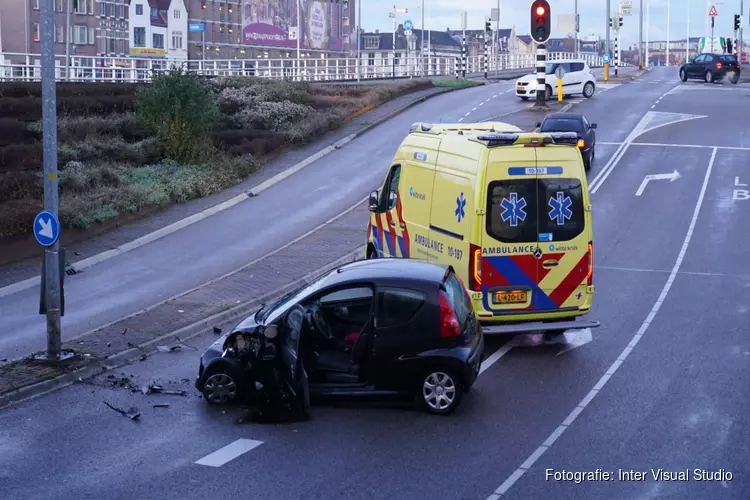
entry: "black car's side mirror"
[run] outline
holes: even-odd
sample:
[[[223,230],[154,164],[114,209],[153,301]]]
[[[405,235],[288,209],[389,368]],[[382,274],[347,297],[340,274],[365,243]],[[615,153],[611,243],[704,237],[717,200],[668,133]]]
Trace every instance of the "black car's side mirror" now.
[[[378,212],[379,204],[379,194],[377,190],[376,190],[372,192],[371,193],[369,199],[369,210],[372,212]]]
[[[597,125],[596,123],[592,123],[590,126],[591,129],[597,129]]]

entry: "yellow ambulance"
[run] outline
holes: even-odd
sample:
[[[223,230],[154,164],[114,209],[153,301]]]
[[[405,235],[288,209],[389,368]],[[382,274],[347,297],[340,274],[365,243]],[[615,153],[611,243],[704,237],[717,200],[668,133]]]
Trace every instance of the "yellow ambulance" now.
[[[395,154],[382,188],[370,194],[366,258],[412,258],[450,265],[462,279],[471,297],[476,315],[488,333],[517,333],[534,331],[561,332],[565,330],[597,327],[600,323],[579,318],[591,310],[593,298],[593,244],[591,206],[584,166],[574,133],[551,133],[525,132],[509,124],[490,122],[470,124],[437,124],[415,123]]]

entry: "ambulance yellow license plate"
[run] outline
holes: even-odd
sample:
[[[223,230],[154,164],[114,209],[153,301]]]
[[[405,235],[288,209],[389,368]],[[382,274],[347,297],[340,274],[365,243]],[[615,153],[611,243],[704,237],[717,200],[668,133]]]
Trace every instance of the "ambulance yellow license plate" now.
[[[494,292],[493,301],[496,304],[522,304],[527,302],[528,298],[528,292],[524,290],[517,290],[513,291],[502,291]]]

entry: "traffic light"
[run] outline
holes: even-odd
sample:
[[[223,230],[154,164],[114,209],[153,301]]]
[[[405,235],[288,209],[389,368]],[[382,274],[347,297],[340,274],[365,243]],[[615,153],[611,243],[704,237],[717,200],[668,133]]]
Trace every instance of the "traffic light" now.
[[[491,21],[486,21],[485,24],[485,31],[486,33],[490,33],[491,31]]]
[[[624,19],[621,15],[619,18],[618,29],[623,26],[624,22]]]
[[[736,14],[735,16],[734,14],[734,31],[739,31],[741,26],[741,16]]]
[[[548,0],[535,0],[531,6],[531,27],[530,31],[533,39],[536,43],[545,43],[551,37],[551,23],[550,6]]]
[[[732,54],[732,48],[733,48],[732,44],[732,40],[729,38],[727,38],[726,41],[726,51],[728,54]]]
[[[613,18],[609,18],[609,27],[612,27],[610,28],[614,27],[613,24]]]

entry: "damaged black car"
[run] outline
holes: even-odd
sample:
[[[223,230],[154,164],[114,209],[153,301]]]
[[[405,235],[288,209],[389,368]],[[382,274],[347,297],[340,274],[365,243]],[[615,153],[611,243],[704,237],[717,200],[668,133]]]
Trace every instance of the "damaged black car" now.
[[[376,259],[345,265],[261,308],[212,345],[202,356],[196,386],[210,404],[240,403],[278,405],[297,415],[306,415],[312,396],[412,396],[423,411],[444,415],[452,413],[476,380],[484,353],[484,339],[466,290],[452,268],[409,259]]]

